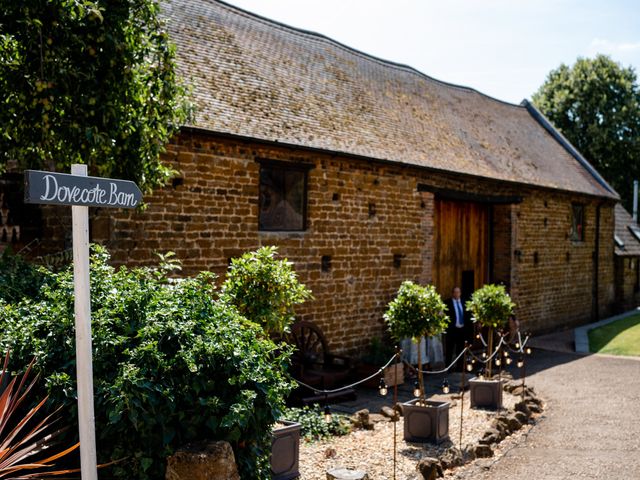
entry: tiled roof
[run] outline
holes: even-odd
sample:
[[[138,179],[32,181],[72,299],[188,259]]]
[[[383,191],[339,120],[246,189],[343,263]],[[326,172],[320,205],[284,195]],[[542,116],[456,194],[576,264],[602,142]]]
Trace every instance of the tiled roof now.
[[[214,0],[164,0],[164,12],[169,21],[169,30],[176,45],[180,75],[191,85],[197,112],[192,126],[207,130],[367,157],[371,158],[600,196],[616,197],[615,192],[608,190],[537,121],[525,107],[499,101],[468,88],[448,84],[431,78],[409,67],[380,60],[349,48],[323,36],[282,25]]]
[[[640,242],[629,229],[629,226],[637,225],[633,220],[631,216],[620,203],[615,206],[615,236],[624,243],[624,248],[616,244],[615,251],[616,255],[625,256],[640,256]]]

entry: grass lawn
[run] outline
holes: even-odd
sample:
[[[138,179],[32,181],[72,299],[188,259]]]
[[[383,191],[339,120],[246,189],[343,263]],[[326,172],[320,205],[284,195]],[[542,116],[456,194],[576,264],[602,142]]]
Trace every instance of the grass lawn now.
[[[603,353],[615,355],[640,356],[640,314],[636,314],[589,331],[588,334],[590,351],[594,353]]]

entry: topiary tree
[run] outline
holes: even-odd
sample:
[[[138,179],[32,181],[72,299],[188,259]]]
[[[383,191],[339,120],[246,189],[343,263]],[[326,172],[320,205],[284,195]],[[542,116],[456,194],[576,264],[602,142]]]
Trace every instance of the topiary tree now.
[[[229,441],[233,448],[243,480],[270,479],[269,460],[272,424],[281,416],[285,399],[293,386],[288,375],[290,348],[267,339],[261,327],[245,319],[230,305],[216,301],[212,275],[205,272],[194,278],[169,281],[168,274],[173,268],[171,256],[164,256],[171,264],[135,269],[110,267],[108,254],[103,248],[93,247],[91,263],[92,323],[96,434],[100,464],[121,459],[102,474],[118,480],[148,480],[164,478],[166,459],[175,449],[195,441],[216,439]],[[71,267],[50,273],[35,299],[26,297],[13,303],[0,302],[0,350],[11,350],[13,363],[22,367],[36,357],[35,368],[44,381],[34,386],[34,396],[48,395],[53,405],[65,405],[65,417],[72,428],[66,433],[77,438],[76,369],[74,329],[73,272]]]
[[[14,161],[18,168],[43,168],[67,171],[72,163],[87,163],[92,175],[132,179],[146,192],[165,183],[173,172],[158,159],[165,145],[180,126],[186,122],[190,110],[184,89],[177,80],[174,49],[159,13],[161,3],[156,0],[0,0],[0,144],[0,172]]]
[[[488,339],[488,354],[491,355],[493,348],[493,337],[495,328],[502,328],[506,326],[515,306],[503,285],[486,284],[472,294],[471,298],[466,304],[467,309],[471,312],[473,318],[483,326],[489,328]],[[491,378],[491,362],[487,363],[487,374]]]
[[[421,337],[428,337],[440,334],[445,330],[449,322],[449,318],[445,313],[447,308],[433,285],[422,286],[410,281],[405,281],[401,285],[396,296],[389,304],[388,309],[384,315],[384,319],[393,338],[399,341],[404,338],[411,338],[418,346],[418,379],[422,402],[424,402],[424,385],[422,373],[422,362],[419,342]]]
[[[246,253],[239,258],[233,259],[227,273],[226,279],[222,286],[220,300],[234,306],[243,316],[261,326],[268,332],[275,335],[281,334],[292,324],[295,319],[294,307],[312,298],[311,291],[300,283],[291,263],[286,259],[276,259],[277,247],[271,246],[265,246],[256,251]]]

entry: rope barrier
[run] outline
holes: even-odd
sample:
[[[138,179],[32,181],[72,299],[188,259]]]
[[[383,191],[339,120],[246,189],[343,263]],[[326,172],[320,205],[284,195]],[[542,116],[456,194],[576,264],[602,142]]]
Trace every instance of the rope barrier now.
[[[355,382],[349,385],[345,386],[335,389],[319,389],[294,379],[298,384],[313,391],[314,393],[319,394],[328,394],[335,393],[352,388],[369,380],[381,374],[385,368],[386,368],[397,358],[398,354],[394,354],[385,365],[380,368],[373,374],[361,380]]]
[[[531,335],[528,335],[523,342],[519,331],[518,338],[520,347],[518,351],[509,347],[509,344],[505,341],[505,337],[501,336],[498,344],[490,356],[485,359],[481,358],[474,354],[472,350],[469,346],[465,347],[455,359],[445,368],[440,370],[434,371],[419,370],[410,364],[406,364],[415,372],[420,372],[423,374],[440,374],[448,372],[460,359],[466,352],[477,361],[484,364],[490,362],[499,352],[502,345],[506,345],[508,349],[515,353],[524,353],[524,349]],[[320,389],[307,384],[299,380],[293,379],[299,385],[309,389],[316,394],[324,394],[326,395],[343,391],[352,388],[376,377],[382,374],[385,369],[398,357],[399,353],[393,355],[385,365],[381,367],[374,373],[362,379],[348,385],[339,388],[331,389]],[[479,336],[484,346],[487,346],[480,332]]]
[[[504,342],[504,337],[501,337],[499,342],[497,346],[493,352],[488,358],[484,359],[478,357],[471,351],[470,350],[470,354],[475,360],[485,364],[491,361],[496,355],[499,351]]]
[[[469,347],[465,347],[460,353],[452,362],[450,365],[443,369],[435,371],[431,371],[419,370],[411,365],[409,365],[411,369],[417,372],[419,371],[424,374],[439,374],[448,372],[458,361],[467,351],[471,351]]]
[[[512,349],[507,342],[506,346],[511,352],[515,353],[525,354],[525,347],[527,343],[531,337],[531,335],[526,336],[524,341],[522,341],[521,335],[519,331],[518,334],[518,342],[519,348],[517,349]]]

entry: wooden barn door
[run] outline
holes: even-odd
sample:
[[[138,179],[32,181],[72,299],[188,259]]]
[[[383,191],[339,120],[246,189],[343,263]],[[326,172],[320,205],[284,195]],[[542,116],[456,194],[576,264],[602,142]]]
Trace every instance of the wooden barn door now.
[[[440,199],[436,198],[434,208],[434,253],[433,270],[434,284],[443,298],[448,298],[454,286],[462,286],[465,298],[488,281],[489,273],[489,225],[490,217],[489,212],[490,206],[486,204]]]

